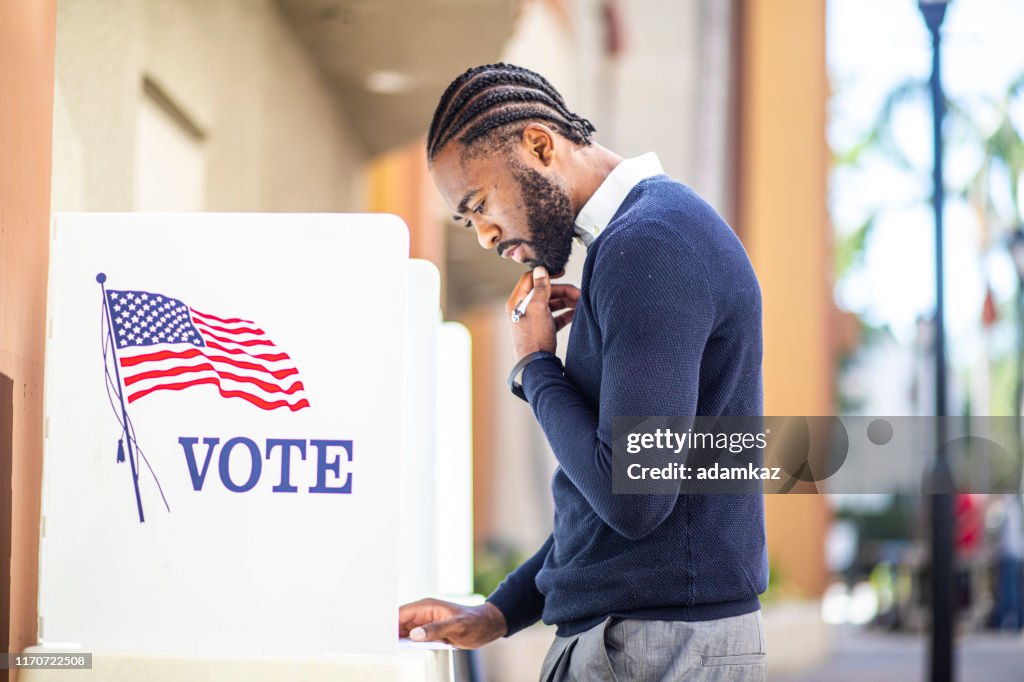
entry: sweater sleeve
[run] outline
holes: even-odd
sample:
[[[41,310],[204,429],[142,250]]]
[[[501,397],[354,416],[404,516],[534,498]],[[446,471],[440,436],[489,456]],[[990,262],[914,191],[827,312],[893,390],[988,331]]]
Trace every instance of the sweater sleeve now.
[[[491,603],[501,611],[505,619],[507,627],[506,637],[510,636],[534,623],[541,618],[544,605],[544,597],[535,584],[535,580],[553,543],[553,539],[550,535],[540,549],[532,556],[511,573],[506,578],[486,600]]]
[[[522,382],[526,396],[564,473],[608,526],[628,539],[638,539],[652,532],[669,516],[677,500],[677,495],[612,495],[612,418],[616,416],[695,416],[701,359],[714,325],[716,306],[703,262],[678,234],[656,223],[638,223],[608,235],[595,261],[586,298],[598,323],[602,340],[600,399],[596,410],[553,359],[542,358],[531,363],[524,370]]]

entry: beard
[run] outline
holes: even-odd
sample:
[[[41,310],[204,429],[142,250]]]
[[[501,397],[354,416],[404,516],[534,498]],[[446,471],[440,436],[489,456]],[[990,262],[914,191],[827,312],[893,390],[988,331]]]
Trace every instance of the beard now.
[[[532,247],[535,258],[523,261],[532,266],[544,266],[552,276],[563,272],[572,250],[572,240],[575,234],[575,217],[568,194],[560,187],[535,170],[516,163],[511,171],[519,184],[526,210],[530,240],[510,240],[504,244],[504,248],[510,248],[518,244],[526,244]]]

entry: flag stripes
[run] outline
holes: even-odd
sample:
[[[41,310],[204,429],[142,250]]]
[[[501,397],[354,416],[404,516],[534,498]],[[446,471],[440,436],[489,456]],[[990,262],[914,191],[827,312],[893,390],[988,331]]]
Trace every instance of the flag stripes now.
[[[187,306],[179,300],[149,292],[108,290],[108,302],[128,404],[158,391],[179,391],[201,385],[215,386],[222,397],[243,399],[264,410],[283,408],[293,412],[310,406],[298,370],[288,354],[277,348],[266,332],[250,320],[212,315]]]

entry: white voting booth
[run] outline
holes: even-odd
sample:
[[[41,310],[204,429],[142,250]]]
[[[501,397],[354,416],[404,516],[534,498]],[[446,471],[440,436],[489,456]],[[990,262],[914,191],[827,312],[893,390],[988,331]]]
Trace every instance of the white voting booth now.
[[[449,680],[453,655],[445,648],[397,641],[397,605],[403,601],[431,595],[468,596],[471,590],[469,337],[463,326],[440,322],[438,271],[428,262],[409,260],[407,227],[395,216],[363,214],[58,214],[51,249],[39,590],[39,644],[26,652],[92,652],[93,670],[22,670],[25,679],[218,679]]]
[[[472,396],[471,341],[468,329],[459,323],[445,321],[438,331],[437,398],[438,410],[434,497],[435,537],[434,541],[436,592],[457,600],[473,592],[472,466]]]
[[[428,261],[411,259],[408,264],[408,307],[405,355],[407,369],[403,405],[405,432],[399,490],[399,551],[400,565],[410,570],[399,571],[399,602],[404,603],[429,595],[435,583],[433,488],[422,483],[432,479],[435,467],[436,423],[438,410],[434,393],[438,376],[436,362],[438,344],[440,281],[438,270]]]

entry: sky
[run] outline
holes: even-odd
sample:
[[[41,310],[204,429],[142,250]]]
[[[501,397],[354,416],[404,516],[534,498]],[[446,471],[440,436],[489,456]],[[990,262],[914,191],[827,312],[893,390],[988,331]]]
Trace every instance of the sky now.
[[[860,169],[835,172],[831,178],[830,205],[834,228],[840,235],[855,228],[873,211],[880,211],[879,220],[866,249],[863,265],[835,289],[839,307],[856,312],[871,324],[889,326],[901,344],[913,344],[916,317],[930,314],[934,306],[934,224],[930,206],[932,149],[930,100],[922,99],[903,108],[893,122],[897,144],[920,171],[904,172],[878,157],[868,158]],[[911,78],[927,79],[931,66],[931,41],[915,0],[828,0],[827,37],[828,64],[833,93],[827,138],[836,150],[848,147],[870,127],[888,91]],[[943,27],[943,84],[949,97],[970,102],[972,114],[984,123],[992,120],[985,100],[999,98],[1013,79],[1024,72],[1024,0],[952,0]],[[1000,302],[1015,296],[1016,276],[1012,261],[1001,247],[980,254],[980,231],[972,210],[964,203],[951,198],[946,207],[946,321],[951,360],[962,367],[978,352],[979,322],[986,278]],[[968,145],[949,145],[946,157],[946,186],[955,185],[971,175],[980,158],[976,149]],[[1017,110],[1024,125],[1024,101]]]

